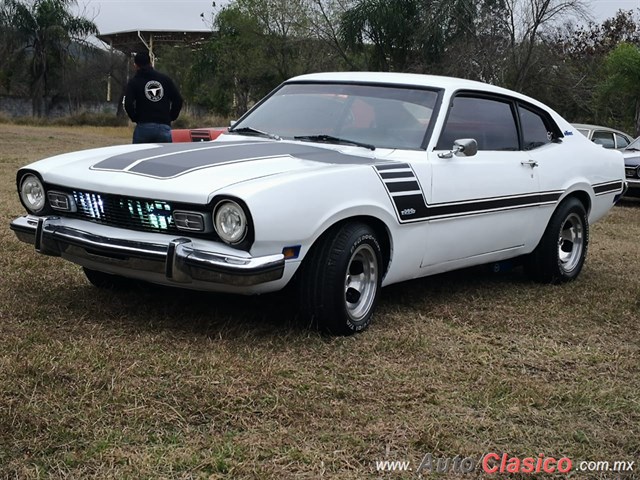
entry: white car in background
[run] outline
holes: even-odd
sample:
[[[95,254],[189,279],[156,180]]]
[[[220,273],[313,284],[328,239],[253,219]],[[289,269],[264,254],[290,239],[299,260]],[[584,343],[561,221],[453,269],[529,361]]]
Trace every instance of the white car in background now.
[[[625,167],[626,179],[628,186],[627,195],[629,196],[640,197],[640,136],[632,142],[629,145],[623,152]]]
[[[391,73],[348,72],[305,75],[284,82],[216,140],[196,143],[127,145],[70,153],[35,162],[17,171],[17,189],[27,213],[10,223],[17,236],[43,254],[59,256],[82,266],[90,282],[97,286],[118,285],[125,277],[188,289],[253,294],[277,291],[292,283],[301,317],[336,335],[361,331],[370,324],[381,286],[461,268],[521,257],[535,280],[554,283],[576,279],[582,268],[588,246],[590,225],[605,215],[625,190],[625,175],[622,154],[595,146],[555,112],[532,98],[495,86],[455,78]]]
[[[606,127],[588,124],[582,124],[574,123],[573,126],[581,133],[590,140],[599,145],[601,145],[605,148],[610,149],[624,150],[633,140],[632,136],[620,131]]]

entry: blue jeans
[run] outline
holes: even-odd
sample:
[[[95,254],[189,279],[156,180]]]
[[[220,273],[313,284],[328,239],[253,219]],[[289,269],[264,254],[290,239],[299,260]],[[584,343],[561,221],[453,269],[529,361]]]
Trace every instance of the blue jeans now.
[[[140,123],[136,125],[133,134],[133,143],[172,143],[171,128],[169,125],[156,123]]]

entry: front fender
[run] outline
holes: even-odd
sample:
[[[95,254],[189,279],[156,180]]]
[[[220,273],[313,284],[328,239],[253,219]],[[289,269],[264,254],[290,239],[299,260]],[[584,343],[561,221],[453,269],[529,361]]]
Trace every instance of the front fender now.
[[[250,209],[254,224],[255,240],[252,250],[252,254],[259,252],[280,252],[284,246],[301,245],[300,258],[304,257],[313,243],[331,226],[345,219],[362,216],[373,217],[383,222],[389,233],[391,242],[393,242],[393,233],[398,225],[391,202],[381,182],[371,166],[351,166],[343,168],[327,169],[282,177],[273,177],[258,179],[225,190],[225,194],[233,195],[243,199]]]

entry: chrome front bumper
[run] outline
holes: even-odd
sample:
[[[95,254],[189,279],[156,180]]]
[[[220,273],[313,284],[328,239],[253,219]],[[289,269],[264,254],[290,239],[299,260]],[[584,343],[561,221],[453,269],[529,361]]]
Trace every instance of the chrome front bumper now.
[[[640,179],[633,179],[627,178],[626,181],[628,185],[628,190],[631,190],[635,191],[640,190]],[[624,193],[628,193],[628,191],[627,192]]]
[[[284,255],[278,254],[261,257],[238,256],[196,249],[189,238],[175,238],[164,242],[136,241],[93,234],[65,224],[65,219],[53,216],[41,217],[28,215],[15,219],[10,225],[19,240],[34,245],[37,252],[47,255],[60,256],[84,266],[91,265],[110,273],[129,272],[136,274],[163,274],[164,278],[171,283],[186,284],[195,281],[239,287],[248,287],[280,279],[283,275],[285,266]]]

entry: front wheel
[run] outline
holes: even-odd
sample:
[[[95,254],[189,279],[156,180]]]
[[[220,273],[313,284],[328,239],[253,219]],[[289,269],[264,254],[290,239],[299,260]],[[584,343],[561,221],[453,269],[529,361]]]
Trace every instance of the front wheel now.
[[[377,301],[383,273],[383,262],[381,248],[375,232],[366,224],[359,222],[351,222],[336,226],[324,234],[313,247],[301,268],[299,279],[299,293],[300,309],[305,319],[331,334],[338,335],[349,335],[366,329],[370,323]]]
[[[574,280],[579,274],[583,266],[587,252],[589,237],[589,226],[586,211],[582,203],[575,198],[570,198],[561,203],[554,213],[539,244],[527,260],[527,268],[532,277],[536,280],[543,283],[559,283]]]

